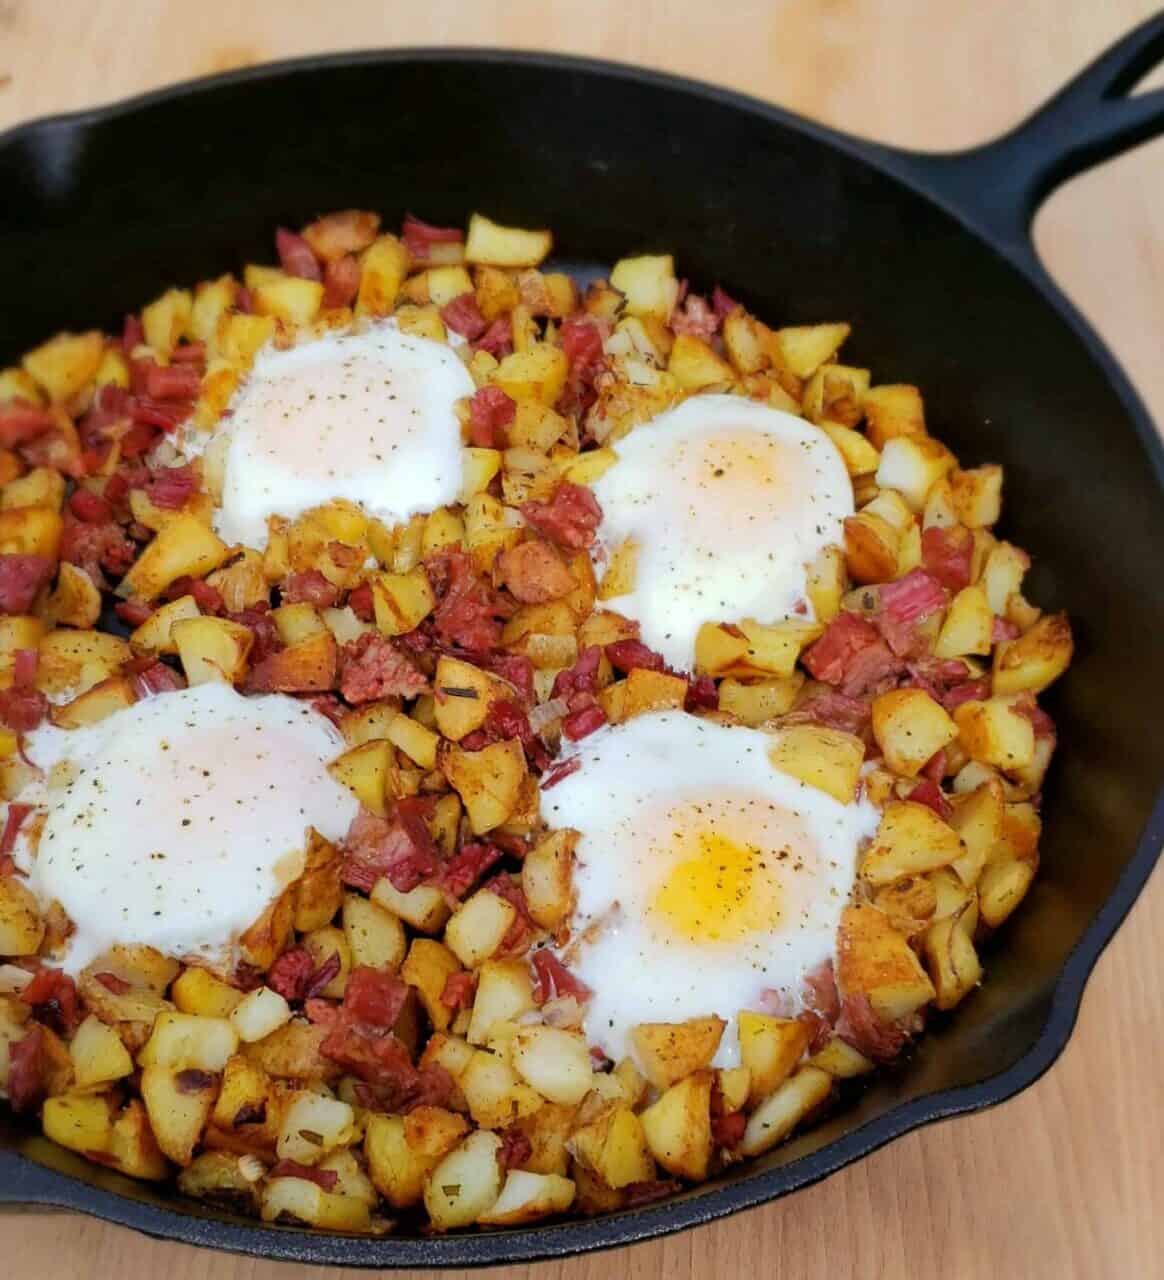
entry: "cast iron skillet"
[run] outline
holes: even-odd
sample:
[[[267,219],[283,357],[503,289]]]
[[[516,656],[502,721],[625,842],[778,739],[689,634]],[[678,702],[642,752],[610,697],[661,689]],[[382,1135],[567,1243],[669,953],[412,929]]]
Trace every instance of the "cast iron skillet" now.
[[[1066,1044],[1090,969],[1147,878],[1164,837],[1164,684],[1159,656],[1164,614],[1155,576],[1164,560],[1164,452],[1143,407],[1112,357],[1043,273],[1027,235],[1034,209],[1056,184],[1164,129],[1164,92],[1124,96],[1164,53],[1164,16],[1130,34],[1023,125],[993,144],[955,155],[918,155],[852,139],[734,93],[630,68],[553,56],[454,50],[361,53],[267,66],[167,90],[119,106],[25,126],[0,139],[1,362],[63,327],[109,326],[174,280],[194,281],[271,252],[273,230],[346,205],[379,209],[393,226],[408,209],[437,222],[461,222],[474,207],[515,225],[551,225],[569,265],[594,270],[630,250],[669,250],[700,289],[717,281],[761,315],[785,322],[850,319],[856,334],[845,355],[885,380],[920,384],[934,430],[968,461],[1001,460],[1007,468],[1006,532],[1036,556],[1031,598],[1072,613],[1079,641],[1077,662],[1050,700],[1062,743],[1047,794],[1043,868],[1030,899],[985,958],[989,981],[946,1023],[934,1026],[909,1060],[853,1097],[826,1122],[759,1161],[665,1203],[596,1220],[447,1238],[349,1238],[261,1225],[216,1213],[94,1166],[0,1120],[0,1201],[68,1206],[163,1237],[285,1259],[379,1267],[458,1266],[553,1256],[641,1240],[763,1203],[816,1180],[925,1122],[997,1103],[1036,1080]]]

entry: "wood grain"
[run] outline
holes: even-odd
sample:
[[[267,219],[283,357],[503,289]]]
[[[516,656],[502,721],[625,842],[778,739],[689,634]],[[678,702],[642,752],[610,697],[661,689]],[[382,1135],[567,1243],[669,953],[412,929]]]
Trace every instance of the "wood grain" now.
[[[1016,121],[1108,43],[1156,7],[1147,0],[974,0],[973,4],[922,0],[732,0],[712,6],[701,0],[476,1],[439,0],[405,6],[374,0],[172,0],[0,0],[0,127],[43,114],[90,105],[191,76],[267,59],[326,49],[409,44],[484,44],[563,49],[657,66],[732,85],[845,129],[901,144],[942,150],[982,141]],[[1162,1216],[1164,1080],[1154,1054],[1164,1032],[1164,878],[1157,875],[1095,972],[1074,1038],[1062,1059],[1038,1085],[996,1111],[935,1126],[788,1200],[698,1231],[613,1254],[503,1273],[575,1280],[627,1277],[788,1276],[853,1280],[859,1277],[1144,1277],[1164,1275]],[[1051,271],[1109,341],[1160,422],[1164,422],[1164,142],[1158,142],[1073,182],[1050,200],[1037,222],[1037,242]],[[0,1216],[0,1255],[6,1275],[54,1280],[81,1275],[154,1276],[175,1280],[273,1280],[287,1269],[146,1240],[121,1229],[64,1214]]]

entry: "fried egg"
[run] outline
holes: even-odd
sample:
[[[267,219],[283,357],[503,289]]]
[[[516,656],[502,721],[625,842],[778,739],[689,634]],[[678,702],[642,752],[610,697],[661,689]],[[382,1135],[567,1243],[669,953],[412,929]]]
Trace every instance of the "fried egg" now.
[[[293,519],[312,508],[337,499],[347,499],[390,526],[455,501],[461,485],[461,429],[455,411],[456,402],[476,390],[467,370],[450,345],[402,332],[389,322],[363,330],[330,334],[281,350],[269,345],[259,352],[249,375],[234,396],[219,431],[226,434],[221,504],[216,516],[216,530],[225,541],[260,549],[266,545],[270,515]]]
[[[696,636],[702,623],[753,619],[764,624],[811,613],[806,598],[806,565],[826,547],[843,542],[843,520],[854,513],[852,486],[842,458],[824,431],[802,419],[736,395],[699,395],[640,426],[617,445],[618,461],[592,486],[604,513],[598,534],[600,549],[610,556],[629,539],[637,549],[634,590],[606,603],[639,622],[643,641],[677,670],[693,666]]]
[[[591,735],[573,751],[581,766],[543,795],[543,814],[551,825],[579,831],[574,877],[576,899],[566,957],[571,969],[594,992],[584,1013],[587,1038],[615,1061],[631,1051],[631,1029],[640,1022],[672,1022],[716,1014],[730,1023],[715,1062],[728,1067],[739,1061],[733,1021],[739,1010],[763,1008],[773,990],[798,1008],[804,976],[835,955],[839,921],[852,889],[860,846],[877,828],[877,810],[865,797],[846,804],[776,769],[768,758],[772,737],[757,730],[722,725],[677,711],[641,716]]]
[[[329,721],[304,702],[279,694],[244,697],[227,684],[214,682],[145,699],[89,727],[68,731],[45,725],[27,736],[26,754],[45,776],[36,793],[20,797],[45,809],[35,855],[28,860],[30,884],[43,903],[59,902],[75,927],[61,964],[73,973],[117,943],[147,945],[176,958],[198,958],[214,965],[230,965],[238,938],[303,870],[311,827],[332,841],[344,835],[359,806],[351,792],[332,778],[326,767],[343,749],[342,738]]]

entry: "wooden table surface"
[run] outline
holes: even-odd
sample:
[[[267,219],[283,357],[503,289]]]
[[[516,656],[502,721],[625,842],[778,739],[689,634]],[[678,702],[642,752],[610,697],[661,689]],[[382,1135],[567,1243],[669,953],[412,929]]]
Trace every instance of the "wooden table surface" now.
[[[1013,123],[1110,42],[1156,8],[1147,0],[727,0],[574,0],[433,0],[405,5],[353,0],[0,0],[0,127],[43,114],[95,104],[192,76],[293,54],[352,47],[443,43],[554,48],[642,63],[732,85],[838,127],[894,143],[936,149],[975,144]],[[994,1111],[924,1129],[793,1198],[702,1229],[612,1254],[505,1272],[542,1278],[790,1276],[842,1280],[858,1277],[1164,1277],[1164,1075],[1155,1056],[1164,1034],[1164,878],[1158,873],[1100,963],[1087,991],[1077,1032],[1060,1061],[1038,1085]],[[1164,419],[1164,140],[1076,180],[1050,200],[1037,221],[1037,242],[1051,271],[1114,348],[1160,423]],[[164,1276],[166,1280],[273,1280],[290,1269],[147,1240],[120,1228],[61,1213],[0,1216],[0,1270],[13,1277]]]

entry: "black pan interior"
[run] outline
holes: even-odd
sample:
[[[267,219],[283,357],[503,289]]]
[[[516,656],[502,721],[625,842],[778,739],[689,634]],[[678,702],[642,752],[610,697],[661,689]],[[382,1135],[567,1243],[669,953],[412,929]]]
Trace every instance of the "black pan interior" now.
[[[595,272],[629,251],[669,250],[697,289],[717,282],[773,323],[849,320],[855,328],[845,359],[872,368],[877,382],[912,381],[923,389],[931,428],[969,464],[998,460],[1006,465],[1004,532],[1035,555],[1028,594],[1043,607],[1070,611],[1079,641],[1077,663],[1049,700],[1062,743],[1046,792],[1042,871],[1028,902],[984,958],[989,980],[953,1017],[936,1025],[905,1064],[873,1083],[811,1133],[671,1205],[614,1220],[451,1241],[338,1242],[295,1232],[266,1233],[203,1220],[204,1214],[0,1126],[0,1147],[15,1145],[91,1185],[89,1208],[112,1212],[99,1187],[179,1210],[183,1218],[138,1215],[139,1226],[287,1256],[380,1265],[495,1261],[636,1238],[756,1202],[813,1178],[922,1119],[999,1099],[1033,1077],[1051,1061],[1073,1023],[1080,989],[1100,942],[1127,907],[1152,858],[1132,864],[1164,773],[1164,691],[1159,658],[1164,606],[1153,572],[1164,559],[1159,462],[1140,435],[1148,425],[1105,373],[1104,359],[1022,274],[945,212],[866,163],[858,145],[832,146],[824,133],[739,98],[661,78],[545,59],[445,52],[276,69],[94,118],[45,123],[0,141],[0,298],[0,363],[62,327],[110,326],[172,282],[189,282],[271,257],[273,230],[345,205],[379,209],[390,227],[408,210],[434,222],[462,223],[473,208],[511,224],[552,226],[562,261]]]

